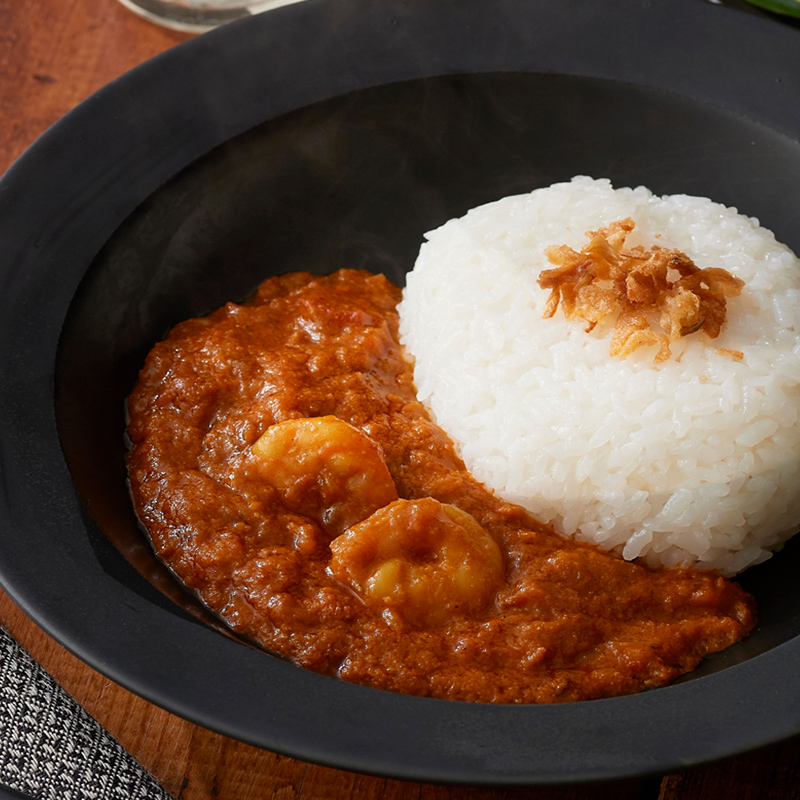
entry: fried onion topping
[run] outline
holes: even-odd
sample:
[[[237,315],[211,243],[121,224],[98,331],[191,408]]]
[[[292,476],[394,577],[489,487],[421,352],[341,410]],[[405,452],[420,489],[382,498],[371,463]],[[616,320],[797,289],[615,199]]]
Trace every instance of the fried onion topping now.
[[[646,249],[640,246],[625,249],[626,238],[636,225],[632,219],[627,218],[595,231],[588,232],[589,243],[579,252],[565,245],[547,247],[544,253],[555,268],[541,271],[538,281],[539,287],[550,290],[543,317],[553,317],[560,305],[567,319],[583,319],[586,323],[585,332],[590,332],[603,319],[617,314],[610,346],[610,355],[624,359],[641,346],[658,345],[654,363],[662,363],[671,356],[670,342],[702,330],[712,339],[717,338],[726,320],[727,298],[738,296],[744,285],[743,281],[721,268],[700,268],[685,254],[678,250],[656,246]]]

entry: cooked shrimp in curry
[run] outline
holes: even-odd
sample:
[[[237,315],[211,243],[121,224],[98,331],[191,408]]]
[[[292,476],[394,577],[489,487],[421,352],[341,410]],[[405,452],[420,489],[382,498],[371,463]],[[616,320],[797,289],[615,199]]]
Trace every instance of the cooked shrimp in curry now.
[[[479,612],[493,599],[503,579],[503,557],[495,540],[471,515],[451,505],[440,503],[430,497],[414,501],[400,499],[378,511],[330,543],[333,554],[329,569],[335,578],[351,586],[367,603],[398,612],[409,621],[423,625],[440,625],[457,615]]]
[[[258,468],[265,479],[279,491],[287,507],[319,522],[326,531],[335,536],[397,498],[397,490],[384,460],[380,446],[355,427],[333,416],[287,420],[273,425],[253,444],[253,453],[257,458]]]

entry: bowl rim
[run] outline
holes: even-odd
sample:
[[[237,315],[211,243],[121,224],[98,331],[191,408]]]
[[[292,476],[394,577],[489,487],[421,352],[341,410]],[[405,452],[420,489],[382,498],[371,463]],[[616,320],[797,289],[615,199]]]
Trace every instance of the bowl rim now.
[[[220,28],[165,52],[98,91],[46,132],[0,180],[0,252],[7,253],[0,275],[0,468],[0,583],[19,606],[54,638],[95,669],[151,702],[203,726],[265,749],[335,767],[409,780],[496,785],[556,784],[657,774],[721,758],[783,739],[800,731],[800,699],[779,691],[793,676],[800,650],[798,638],[716,674],[634,696],[551,706],[491,706],[395,695],[315,675],[263,654],[144,599],[106,575],[86,540],[83,512],[60,449],[53,402],[53,380],[59,336],[71,299],[86,269],[114,231],[144,199],[184,167],[232,137],[281,114],[358,89],[417,78],[483,72],[553,73],[628,82],[681,95],[740,114],[797,141],[800,137],[800,50],[796,32],[769,20],[691,0],[624,0],[590,4],[571,0],[405,0],[308,0]],[[338,47],[313,47],[334,30]]]

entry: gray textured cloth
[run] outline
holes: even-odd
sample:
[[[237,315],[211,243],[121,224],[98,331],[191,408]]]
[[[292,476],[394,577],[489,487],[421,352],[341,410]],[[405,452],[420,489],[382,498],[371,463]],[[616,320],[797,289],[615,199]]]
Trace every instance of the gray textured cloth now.
[[[169,800],[169,796],[145,770],[19,646],[9,634],[0,626],[0,783],[40,800]]]

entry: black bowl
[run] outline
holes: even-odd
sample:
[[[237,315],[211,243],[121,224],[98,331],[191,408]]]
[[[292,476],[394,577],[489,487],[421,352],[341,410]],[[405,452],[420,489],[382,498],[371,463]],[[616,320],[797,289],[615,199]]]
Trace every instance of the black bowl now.
[[[400,696],[309,673],[230,637],[160,569],[137,529],[126,491],[123,461],[124,402],[146,352],[175,322],[241,298],[269,275],[302,268],[323,274],[344,266],[381,271],[400,284],[413,262],[424,232],[478,204],[584,173],[665,193],[704,194],[756,217],[799,253],[800,147],[800,35],[773,23],[691,0],[584,2],[573,0],[309,0],[202,36],[155,59],[90,98],[40,139],[0,182],[0,279],[0,453],[4,494],[0,506],[0,579],[10,595],[45,629],[92,666],[157,704],[214,730],[275,751],[344,768],[420,780],[501,784],[547,783],[641,775],[677,769],[775,741],[800,731],[800,701],[792,683],[800,654],[800,597],[794,587],[800,549],[794,545],[741,580],[760,602],[761,622],[753,635],[672,686],[629,697],[552,706],[502,707]]]

